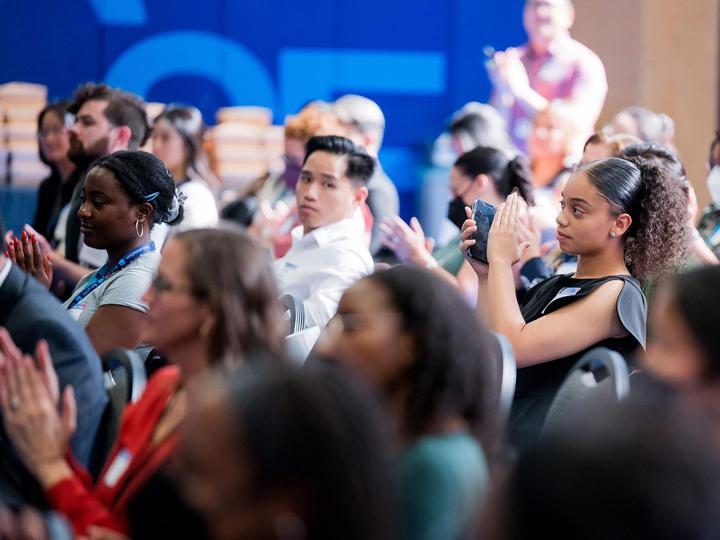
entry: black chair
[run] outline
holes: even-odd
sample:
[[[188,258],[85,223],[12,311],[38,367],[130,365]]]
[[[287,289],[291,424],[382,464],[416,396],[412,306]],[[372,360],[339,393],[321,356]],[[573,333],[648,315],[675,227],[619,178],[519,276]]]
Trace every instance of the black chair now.
[[[127,404],[137,401],[143,393],[147,380],[145,367],[142,358],[134,351],[123,349],[114,349],[101,357],[105,386],[109,400],[104,411],[96,436],[88,469],[95,480],[96,480],[117,437],[123,412]]]
[[[550,433],[574,421],[581,419],[593,410],[620,401],[629,393],[630,384],[627,364],[623,357],[618,353],[602,347],[598,347],[587,352],[575,365],[566,377],[552,403],[544,423],[542,434]]]
[[[304,307],[302,301],[291,295],[287,294],[280,297],[280,300],[286,309],[286,313],[289,320],[289,334],[294,334],[305,329],[305,318]]]

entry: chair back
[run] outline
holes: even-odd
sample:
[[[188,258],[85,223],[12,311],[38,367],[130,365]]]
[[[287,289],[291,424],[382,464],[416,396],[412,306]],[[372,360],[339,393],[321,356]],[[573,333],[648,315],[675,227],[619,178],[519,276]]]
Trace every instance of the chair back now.
[[[286,315],[289,320],[289,334],[294,334],[305,329],[305,316],[303,304],[301,300],[289,294],[287,294],[280,297],[280,300],[286,310]]]
[[[103,414],[96,436],[88,469],[95,480],[104,466],[105,460],[117,438],[123,413],[127,404],[137,401],[144,391],[147,380],[144,363],[140,356],[134,351],[125,349],[115,349],[103,355],[101,359],[103,370],[105,388],[109,399]]]
[[[587,352],[575,365],[567,375],[552,403],[544,424],[542,434],[550,433],[573,421],[580,419],[592,410],[618,402],[629,393],[629,376],[627,364],[621,354],[603,347],[597,347]]]

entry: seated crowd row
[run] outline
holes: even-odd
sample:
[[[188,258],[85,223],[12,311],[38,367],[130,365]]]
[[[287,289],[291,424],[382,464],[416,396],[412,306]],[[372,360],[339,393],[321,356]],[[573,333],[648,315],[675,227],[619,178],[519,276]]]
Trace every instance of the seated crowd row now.
[[[458,229],[443,245],[434,245],[415,218],[408,225],[397,216],[397,193],[377,160],[385,122],[380,109],[366,97],[346,96],[333,105],[313,102],[286,123],[286,172],[254,186],[220,211],[231,223],[219,220],[216,183],[203,152],[201,115],[191,106],[170,106],[153,121],[153,154],[137,150],[151,133],[140,98],[104,85],[86,84],[77,91],[70,106],[50,105],[39,117],[41,149],[55,172],[41,187],[36,219],[17,235],[7,232],[0,268],[0,402],[4,432],[0,442],[0,497],[19,514],[3,513],[0,527],[19,531],[41,521],[45,537],[136,538],[166,537],[411,539],[579,537],[578,527],[598,527],[598,538],[646,536],[704,538],[718,528],[712,510],[720,499],[715,390],[718,308],[713,299],[720,277],[716,257],[695,228],[696,200],[682,164],[673,149],[626,134],[596,134],[587,141],[583,162],[562,169],[540,189],[532,177],[539,167],[511,149],[503,131],[482,134],[483,144],[461,149],[451,169],[449,218]],[[582,424],[543,438],[543,423],[564,379],[583,354],[599,346],[620,352],[634,371],[632,397],[620,405],[603,407]],[[109,408],[100,359],[120,348],[138,352],[153,373],[141,398],[126,407],[112,449],[104,456],[97,441]],[[321,336],[302,368],[287,360],[288,328],[281,297],[297,299],[306,325]],[[518,367],[510,419],[499,418],[498,334],[510,343]],[[470,207],[479,198],[497,209],[486,239],[480,236]],[[449,131],[454,135],[488,111],[473,105],[456,117]],[[599,527],[591,507],[615,510]],[[578,510],[578,523],[566,523],[565,512]],[[651,298],[649,338],[646,296]]]

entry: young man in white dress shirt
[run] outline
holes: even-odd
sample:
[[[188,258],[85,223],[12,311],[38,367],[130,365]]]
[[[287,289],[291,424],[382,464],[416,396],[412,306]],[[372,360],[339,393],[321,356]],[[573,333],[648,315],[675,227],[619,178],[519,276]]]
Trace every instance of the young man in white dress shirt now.
[[[303,301],[306,327],[317,326],[323,327],[335,313],[339,300],[346,288],[373,271],[373,261],[368,248],[362,216],[359,207],[367,198],[368,192],[366,185],[374,171],[374,159],[348,139],[338,136],[311,137],[306,146],[306,153],[296,190],[296,200],[301,225],[292,231],[293,243],[286,255],[274,262],[274,271],[281,294],[290,294]]]

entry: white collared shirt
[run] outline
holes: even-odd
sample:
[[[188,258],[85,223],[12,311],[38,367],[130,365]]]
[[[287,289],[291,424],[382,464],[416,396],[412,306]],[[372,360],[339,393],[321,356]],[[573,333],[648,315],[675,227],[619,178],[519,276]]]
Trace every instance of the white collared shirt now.
[[[0,287],[3,287],[2,286],[6,280],[10,272],[11,268],[11,264],[10,260],[6,258],[4,266],[0,270]]]
[[[303,226],[296,227],[292,232],[293,245],[285,256],[274,262],[273,269],[281,294],[289,294],[303,301],[306,326],[325,326],[335,313],[340,299],[344,291],[355,282],[373,271],[374,264],[365,239],[364,222],[356,216],[318,228],[303,236]]]

